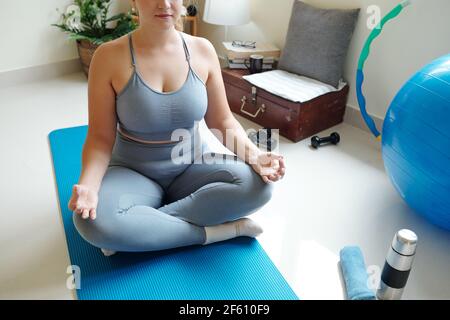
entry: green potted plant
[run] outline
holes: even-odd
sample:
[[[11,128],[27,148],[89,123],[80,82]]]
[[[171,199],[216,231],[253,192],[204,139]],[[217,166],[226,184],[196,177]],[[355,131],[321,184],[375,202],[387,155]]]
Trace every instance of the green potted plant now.
[[[138,24],[130,12],[120,13],[108,18],[111,0],[74,0],[74,3],[67,7],[65,13],[61,13],[61,22],[51,25],[59,28],[69,34],[69,39],[76,40],[80,59],[84,73],[88,76],[90,62],[97,47],[103,43],[116,39],[136,29]]]

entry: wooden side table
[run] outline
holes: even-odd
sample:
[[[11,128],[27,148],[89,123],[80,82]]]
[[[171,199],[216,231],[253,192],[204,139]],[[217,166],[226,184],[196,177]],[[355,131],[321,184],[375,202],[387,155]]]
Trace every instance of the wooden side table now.
[[[191,35],[196,36],[197,36],[197,31],[198,29],[197,24],[197,20],[198,22],[197,16],[183,16],[184,22],[189,22],[191,25]]]
[[[182,16],[183,21],[184,23],[189,22],[191,25],[191,35],[196,36],[197,36],[198,28],[198,21],[197,16]],[[139,23],[139,16],[135,15],[133,15],[133,20],[137,23]]]

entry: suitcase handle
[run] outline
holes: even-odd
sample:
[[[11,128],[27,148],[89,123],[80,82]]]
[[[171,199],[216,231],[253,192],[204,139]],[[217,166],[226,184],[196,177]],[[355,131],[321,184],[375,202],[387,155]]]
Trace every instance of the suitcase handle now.
[[[251,117],[254,118],[256,118],[260,112],[265,112],[265,108],[266,108],[265,104],[262,104],[258,109],[255,114],[250,113],[245,110],[244,109],[247,99],[248,98],[244,95],[241,100],[242,104],[240,110],[242,113],[246,114]]]

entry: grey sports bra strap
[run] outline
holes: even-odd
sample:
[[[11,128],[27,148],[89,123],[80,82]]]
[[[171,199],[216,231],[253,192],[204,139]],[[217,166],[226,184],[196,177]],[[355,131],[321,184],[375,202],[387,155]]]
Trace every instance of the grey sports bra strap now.
[[[183,43],[184,50],[185,52],[187,62],[188,60],[188,62],[190,66],[190,54],[188,49],[184,38],[181,32],[179,32],[180,35],[182,39]]]
[[[132,64],[133,67],[136,67],[136,62],[135,57],[134,50],[133,46],[131,33],[129,33],[128,36],[129,40],[129,44],[131,56]]]

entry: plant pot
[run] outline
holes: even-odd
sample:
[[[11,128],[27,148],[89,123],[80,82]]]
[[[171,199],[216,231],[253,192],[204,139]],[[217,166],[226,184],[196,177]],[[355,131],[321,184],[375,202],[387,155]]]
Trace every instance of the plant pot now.
[[[94,44],[87,40],[77,40],[77,46],[81,64],[82,64],[83,70],[86,76],[87,77],[88,77],[90,64],[94,53],[95,51],[99,46],[99,45]]]

